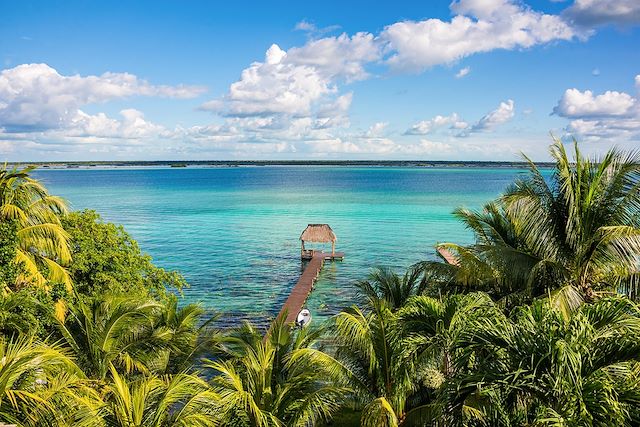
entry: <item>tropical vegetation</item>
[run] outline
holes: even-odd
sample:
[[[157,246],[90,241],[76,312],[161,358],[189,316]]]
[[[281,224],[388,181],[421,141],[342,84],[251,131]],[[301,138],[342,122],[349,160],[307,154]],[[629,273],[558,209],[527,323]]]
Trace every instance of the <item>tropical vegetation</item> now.
[[[640,157],[613,149],[599,160],[583,156],[575,143],[572,157],[558,140],[550,148],[556,166],[543,170],[527,159],[528,172],[480,211],[461,208],[454,212],[476,237],[472,245],[444,243],[437,248],[448,255],[421,262],[402,273],[375,267],[367,278],[355,284],[358,300],[325,324],[296,328],[277,317],[266,330],[246,322],[230,329],[221,329],[214,313],[179,300],[186,283],[179,273],[158,268],[121,226],[105,223],[95,211],[68,212],[64,200],[50,195],[29,169],[0,169],[0,422],[22,426],[155,426],[437,426],[640,426],[640,306],[638,302],[638,257],[640,253]]]

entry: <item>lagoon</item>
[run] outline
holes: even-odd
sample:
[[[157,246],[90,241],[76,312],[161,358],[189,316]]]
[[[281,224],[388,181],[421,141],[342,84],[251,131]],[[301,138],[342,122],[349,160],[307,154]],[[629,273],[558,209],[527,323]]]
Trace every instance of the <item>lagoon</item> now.
[[[263,322],[277,313],[302,270],[299,251],[299,235],[308,223],[329,223],[338,236],[337,250],[345,252],[345,261],[326,264],[307,304],[317,318],[327,317],[355,302],[353,283],[364,278],[375,265],[401,270],[414,263],[434,256],[433,246],[439,242],[469,243],[472,235],[451,214],[457,206],[476,208],[498,195],[523,171],[515,168],[454,168],[314,166],[170,167],[39,169],[33,175],[43,181],[51,193],[65,197],[74,209],[95,209],[107,221],[122,224],[159,266],[180,271],[191,285],[184,292],[185,302],[201,302],[207,309],[223,313],[222,323],[235,324],[240,317]]]

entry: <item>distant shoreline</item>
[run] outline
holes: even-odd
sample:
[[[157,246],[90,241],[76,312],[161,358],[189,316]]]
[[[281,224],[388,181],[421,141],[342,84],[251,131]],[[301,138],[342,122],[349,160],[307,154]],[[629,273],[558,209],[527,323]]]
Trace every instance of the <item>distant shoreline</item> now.
[[[194,166],[201,167],[232,167],[255,166],[338,166],[351,167],[355,166],[370,167],[399,167],[440,168],[444,167],[457,168],[523,168],[527,166],[527,162],[489,161],[424,161],[410,160],[388,161],[363,160],[359,161],[303,160],[264,160],[256,161],[248,160],[226,161],[190,161],[176,160],[174,161],[96,161],[42,162],[8,162],[9,165],[18,167],[35,166],[39,168],[64,169],[71,169],[80,168],[84,169],[93,168],[144,167],[157,167],[186,168]],[[538,167],[553,167],[551,162],[535,162]]]

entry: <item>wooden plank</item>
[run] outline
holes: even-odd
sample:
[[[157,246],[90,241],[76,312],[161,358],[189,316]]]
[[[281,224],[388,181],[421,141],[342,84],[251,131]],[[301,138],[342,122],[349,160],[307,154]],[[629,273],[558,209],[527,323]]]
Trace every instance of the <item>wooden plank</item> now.
[[[313,287],[319,273],[323,266],[325,258],[325,254],[321,252],[317,252],[307,265],[304,271],[285,302],[278,316],[279,317],[283,316],[286,311],[287,314],[286,323],[294,323],[298,314],[302,309]]]
[[[286,323],[294,324],[298,314],[303,308],[306,301],[314,286],[316,280],[325,262],[323,261],[344,260],[344,253],[339,252],[333,253],[335,254],[316,251],[305,268],[281,309],[277,317],[280,318],[287,312]],[[265,335],[264,340],[269,336],[270,330]]]

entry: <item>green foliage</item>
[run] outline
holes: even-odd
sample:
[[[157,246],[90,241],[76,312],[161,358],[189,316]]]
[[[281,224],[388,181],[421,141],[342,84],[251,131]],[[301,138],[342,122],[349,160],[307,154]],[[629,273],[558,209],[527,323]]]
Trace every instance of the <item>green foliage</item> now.
[[[139,427],[188,426],[269,427],[329,425],[394,426],[640,426],[640,307],[630,298],[602,292],[620,290],[632,297],[637,294],[637,261],[640,254],[638,159],[612,150],[598,163],[582,157],[576,149],[576,163],[570,163],[560,143],[551,148],[557,162],[552,182],[547,182],[532,163],[529,174],[481,212],[458,209],[455,214],[477,235],[474,246],[445,245],[458,257],[458,265],[429,261],[401,275],[379,268],[357,286],[361,303],[338,314],[326,328],[291,328],[282,317],[275,320],[266,336],[248,322],[229,331],[215,330],[202,307],[182,304],[166,287],[181,288],[185,281],[176,273],[156,268],[122,227],[102,222],[93,210],[67,214],[60,220],[62,205],[24,171],[0,171],[0,277],[4,291],[0,297],[0,420],[21,426]],[[59,265],[67,241],[74,261],[68,265],[69,278],[76,282],[74,291],[46,258]],[[26,228],[28,220],[45,227]]]
[[[9,289],[13,287],[19,275],[20,271],[19,266],[15,260],[15,256],[17,248],[17,241],[16,224],[12,221],[0,221],[0,289]]]
[[[149,365],[152,365],[163,340],[155,334],[153,319],[161,309],[161,305],[155,301],[122,297],[104,296],[79,301],[69,307],[69,311],[64,321],[59,321],[59,328],[66,344],[73,352],[79,364],[88,377],[100,380],[105,380],[111,366],[114,365],[126,372],[151,372]]]
[[[218,425],[214,416],[218,399],[204,380],[197,376],[183,373],[172,376],[147,376],[128,381],[119,374],[115,369],[111,367],[111,374],[113,381],[108,385],[105,400],[105,421],[108,426],[119,427],[213,427]]]
[[[49,327],[53,313],[52,308],[54,303],[50,295],[44,292],[32,289],[24,289],[16,292],[9,292],[0,296],[0,334],[9,337],[13,337],[21,335],[27,336],[32,335],[36,337],[43,338],[50,332]]]
[[[16,247],[15,258],[22,269],[16,280],[15,287],[34,285],[48,291],[52,284],[63,283],[70,292],[72,288],[72,283],[64,267],[71,260],[68,244],[68,236],[60,224],[60,215],[67,210],[66,203],[59,197],[51,196],[40,182],[30,177],[33,167],[9,170],[5,166],[0,169],[0,223],[11,222],[16,226]]]
[[[205,351],[213,351],[221,338],[217,332],[209,330],[205,321],[201,326],[203,310],[197,305],[188,305],[179,309],[175,298],[160,302],[146,297],[103,295],[77,301],[69,306],[68,312],[64,320],[57,320],[58,329],[63,341],[73,353],[79,365],[89,378],[104,381],[112,366],[128,374],[155,374],[176,373],[189,370],[200,355]]]
[[[640,156],[634,152],[627,153],[612,149],[599,159],[590,159],[581,154],[576,143],[574,147],[574,160],[570,159],[562,142],[556,141],[549,150],[556,164],[548,181],[535,164],[529,160],[529,173],[509,187],[501,198],[485,206],[481,213],[459,208],[455,213],[476,236],[476,245],[462,246],[451,243],[444,245],[458,258],[458,265],[444,265],[439,262],[426,262],[422,264],[426,276],[444,292],[486,291],[510,308],[559,290],[558,303],[573,308],[584,299],[591,301],[599,296],[599,291],[610,292],[622,291],[634,298],[638,295],[639,280],[637,259],[640,252]]]
[[[559,425],[582,426],[637,425],[640,420],[640,311],[637,305],[625,298],[614,297],[602,299],[592,304],[580,306],[568,319],[547,300],[536,301],[533,305],[520,307],[509,317],[486,319],[479,318],[474,321],[475,327],[468,330],[460,345],[463,355],[456,361],[463,372],[448,385],[448,401],[459,408],[463,405],[473,405],[488,425]],[[474,369],[464,371],[470,364]]]
[[[167,288],[181,289],[187,284],[177,272],[169,272],[153,265],[151,257],[142,253],[136,241],[120,226],[103,222],[95,211],[86,210],[68,214],[61,219],[63,226],[70,236],[73,263],[69,267],[69,271],[78,293],[86,295],[117,294],[146,294],[163,295]]]
[[[23,336],[12,340],[0,338],[0,412],[0,419],[4,422],[14,423],[20,426],[82,426],[95,425],[94,420],[97,415],[95,401],[98,395],[83,382],[82,374],[61,347],[44,344]]]
[[[227,357],[217,361],[209,361],[206,365],[217,374],[211,381],[214,390],[219,397],[219,415],[222,425],[261,427],[276,426],[303,426],[314,425],[320,420],[327,420],[340,406],[342,398],[349,390],[331,381],[331,367],[326,358],[317,359],[313,356],[318,352],[312,348],[321,331],[311,329],[293,330],[284,321],[285,315],[274,321],[267,337],[263,339],[262,334],[247,323],[230,334]]]
[[[409,269],[402,277],[389,269],[377,268],[372,271],[367,280],[360,281],[356,284],[359,294],[364,300],[375,304],[377,301],[384,301],[394,310],[396,310],[404,305],[410,297],[424,292],[424,288],[427,284],[424,280],[420,280],[421,273],[420,269],[416,268]]]

